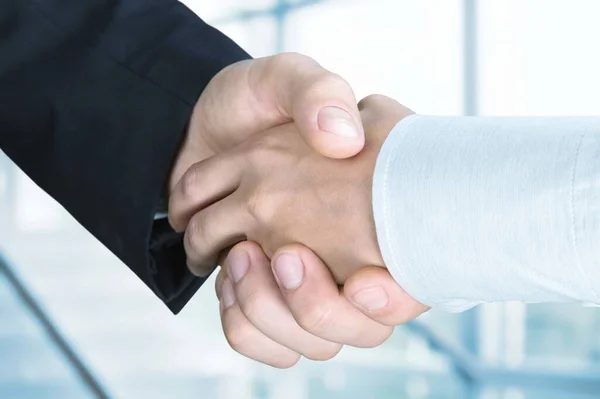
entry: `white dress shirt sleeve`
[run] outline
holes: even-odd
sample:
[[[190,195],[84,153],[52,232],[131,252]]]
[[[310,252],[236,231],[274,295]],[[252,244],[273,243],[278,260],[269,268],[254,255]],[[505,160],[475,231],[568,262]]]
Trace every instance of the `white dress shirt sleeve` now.
[[[450,311],[462,311],[480,303],[513,300],[528,302],[579,302],[600,303],[600,117],[571,118],[436,117],[415,115],[402,120],[389,135],[378,157],[373,182],[373,207],[378,240],[386,265],[400,285],[414,298],[425,304]]]

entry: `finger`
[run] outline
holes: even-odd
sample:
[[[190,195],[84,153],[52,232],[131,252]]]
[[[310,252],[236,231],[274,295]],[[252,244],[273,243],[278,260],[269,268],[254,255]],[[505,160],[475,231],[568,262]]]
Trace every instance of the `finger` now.
[[[391,98],[379,94],[375,94],[362,99],[358,104],[362,121],[364,128],[367,133],[365,149],[374,148],[379,149],[387,137],[389,133],[400,120],[412,114],[412,111]]]
[[[225,262],[227,273],[234,285],[236,299],[242,312],[253,326],[272,340],[311,360],[328,360],[335,356],[341,349],[342,345],[324,340],[311,334],[300,327],[293,317],[283,299],[273,276],[269,260],[256,243],[246,241],[238,244],[231,250]]]
[[[420,303],[405,292],[396,282],[387,269],[379,267],[365,267],[355,272],[346,280],[343,290],[345,297],[367,316],[379,323],[390,326],[395,326],[403,324],[417,317],[431,308]]]
[[[230,152],[222,155],[216,155],[193,165],[186,171],[170,193],[169,204],[169,222],[176,231],[183,231],[189,222],[190,218],[201,209],[229,195],[238,187],[243,169],[243,159],[238,152]]]
[[[346,158],[357,154],[364,147],[364,133],[354,93],[349,84],[341,77],[328,71],[311,58],[297,53],[286,53],[261,59],[248,68],[248,81],[254,95],[266,109],[278,109],[284,119],[292,119],[296,124],[301,134],[310,146],[321,154],[333,158]]]
[[[234,350],[244,356],[274,367],[281,368],[288,368],[296,364],[300,357],[297,353],[275,342],[263,334],[248,321],[237,304],[232,284],[228,277],[224,277],[220,292],[221,292],[220,309],[222,328],[228,343]]]
[[[373,130],[381,130],[387,132],[393,128],[397,121],[409,115],[414,114],[413,111],[391,98],[380,94],[372,94],[360,100],[358,106],[364,128],[368,131]]]
[[[185,231],[183,243],[187,258],[187,262],[191,272],[199,276],[205,276],[211,272],[216,265],[220,253],[235,244],[246,239],[246,232],[250,230],[254,220],[240,203],[235,193],[222,200],[200,211],[191,218]]]
[[[359,347],[372,347],[380,344],[389,337],[393,329],[388,326],[384,326],[365,316],[344,297],[327,268],[317,256],[307,248],[300,245],[289,245],[278,250],[273,256],[272,267],[284,299],[299,325],[309,332],[326,340]]]
[[[215,293],[217,297],[218,300],[221,301],[221,290],[223,283],[224,280],[227,275],[224,268],[221,268],[215,279]]]
[[[397,112],[413,114],[413,111],[396,100],[392,98],[382,94],[372,94],[365,97],[358,102],[357,106],[360,112],[370,109],[379,113],[384,116],[390,112]]]

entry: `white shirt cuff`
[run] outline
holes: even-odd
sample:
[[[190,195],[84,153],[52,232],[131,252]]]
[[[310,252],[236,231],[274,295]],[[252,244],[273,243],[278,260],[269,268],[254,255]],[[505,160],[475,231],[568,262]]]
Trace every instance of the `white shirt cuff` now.
[[[377,160],[373,184],[373,207],[378,240],[386,265],[399,284],[414,298],[427,305],[451,311],[461,311],[483,302],[516,300],[526,302],[567,302],[576,301],[600,303],[600,169],[600,118],[511,118],[435,117],[414,115],[404,119],[393,129],[383,146]]]

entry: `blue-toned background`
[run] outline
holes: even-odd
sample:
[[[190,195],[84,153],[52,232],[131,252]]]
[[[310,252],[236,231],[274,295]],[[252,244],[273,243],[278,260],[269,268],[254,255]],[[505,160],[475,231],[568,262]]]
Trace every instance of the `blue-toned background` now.
[[[493,304],[459,315],[431,312],[408,326],[399,328],[388,342],[378,349],[345,349],[335,360],[323,363],[303,361],[295,368],[283,371],[261,366],[236,354],[227,345],[221,331],[217,302],[210,284],[175,318],[123,265],[17,169],[0,152],[0,250],[5,261],[0,266],[0,399],[140,398],[281,399],[377,398],[556,399],[600,398],[600,309],[592,307],[543,305]],[[600,109],[600,53],[598,49],[600,2],[593,0],[224,0],[186,0],[191,9],[235,39],[255,57],[282,51],[298,51],[309,55],[351,82],[359,98],[376,91],[390,95],[420,113],[466,115],[597,115]]]

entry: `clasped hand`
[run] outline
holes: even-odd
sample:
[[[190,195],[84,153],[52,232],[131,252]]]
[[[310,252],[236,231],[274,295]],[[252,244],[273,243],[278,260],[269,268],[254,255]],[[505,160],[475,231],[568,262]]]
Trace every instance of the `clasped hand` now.
[[[268,112],[272,121],[243,138],[237,136],[224,145],[218,142],[223,136],[203,134],[204,143],[210,142],[215,150],[192,163],[187,160],[186,168],[177,168],[179,175],[173,181],[169,206],[169,221],[176,230],[185,231],[184,242],[190,270],[197,275],[207,275],[218,262],[224,266],[217,277],[216,288],[221,306],[221,317],[226,337],[233,348],[246,356],[277,367],[290,367],[302,356],[313,359],[328,359],[338,353],[343,344],[366,347],[378,345],[390,336],[393,326],[415,317],[427,309],[408,296],[393,280],[386,270],[378,247],[372,213],[371,184],[377,155],[387,135],[397,122],[412,112],[385,96],[370,96],[352,108],[347,97],[341,100],[328,98],[322,85],[340,85],[340,78],[326,79],[322,67],[309,63],[312,74],[301,71],[300,75],[319,77],[299,99],[285,99],[286,104],[297,104],[309,96],[308,104],[329,102],[350,110],[346,119],[350,124],[355,112],[366,137],[364,148],[358,154],[346,159],[338,159],[352,154],[347,145],[335,144],[347,154],[340,156],[307,126],[305,108],[291,107],[297,112],[285,123]],[[286,71],[288,78],[294,78],[294,69]],[[223,104],[212,97],[211,104]],[[278,60],[280,66],[292,66]]]
[[[359,154],[349,159],[331,159],[316,153],[304,142],[292,122],[256,135],[229,151],[224,152],[197,163],[187,170],[171,194],[170,206],[173,216],[170,221],[177,230],[185,230],[184,244],[191,270],[201,275],[216,264],[218,256],[225,248],[246,240],[258,243],[269,258],[273,258],[277,249],[289,244],[300,243],[312,249],[326,263],[338,282],[342,284],[350,274],[365,265],[384,266],[378,246],[372,214],[371,183],[377,155],[387,134],[397,121],[408,114],[408,110],[391,100],[373,97],[359,104],[366,135],[366,146]],[[299,282],[286,279],[281,282],[289,289]]]

